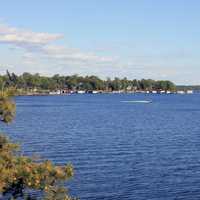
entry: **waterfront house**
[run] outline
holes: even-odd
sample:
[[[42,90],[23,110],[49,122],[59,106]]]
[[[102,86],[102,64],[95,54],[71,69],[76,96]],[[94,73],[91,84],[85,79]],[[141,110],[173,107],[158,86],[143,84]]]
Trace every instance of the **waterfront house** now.
[[[152,94],[157,94],[157,91],[156,90],[152,90]]]
[[[57,91],[50,91],[49,94],[52,95],[60,95],[61,93],[61,91],[59,90],[55,90]]]
[[[193,90],[187,90],[186,93],[189,94],[193,94]]]
[[[84,94],[87,93],[83,90],[78,90],[77,93],[80,94]]]
[[[168,90],[167,89],[166,94],[171,94],[172,92]]]
[[[176,92],[178,93],[176,94],[185,94],[185,91],[180,90]]]

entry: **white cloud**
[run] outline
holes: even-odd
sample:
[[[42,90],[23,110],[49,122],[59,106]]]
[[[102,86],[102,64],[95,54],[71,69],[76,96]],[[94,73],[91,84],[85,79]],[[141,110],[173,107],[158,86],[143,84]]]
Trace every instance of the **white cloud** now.
[[[45,45],[58,39],[64,38],[62,34],[55,34],[43,33],[39,33],[27,30],[8,26],[4,24],[0,24],[0,42],[2,42],[16,45],[17,46],[23,46],[25,45],[30,46]]]
[[[67,61],[72,61],[85,62],[102,63],[113,62],[114,60],[114,59],[110,57],[98,56],[93,53],[89,53],[83,52],[78,49],[69,48],[61,47],[63,46],[48,45],[41,49],[46,57],[49,58],[59,59]]]
[[[109,63],[113,62],[113,58],[109,57],[99,56],[93,53],[84,52],[78,49],[72,48],[68,48],[60,45],[52,45],[51,43],[56,41],[59,39],[63,38],[63,35],[61,34],[39,33],[23,29],[8,26],[4,24],[0,24],[0,43],[4,43],[24,49],[26,51],[24,56],[26,64],[33,63],[34,59],[42,61],[47,59],[52,60],[59,63],[73,64],[83,65],[87,63],[88,65],[92,65]]]

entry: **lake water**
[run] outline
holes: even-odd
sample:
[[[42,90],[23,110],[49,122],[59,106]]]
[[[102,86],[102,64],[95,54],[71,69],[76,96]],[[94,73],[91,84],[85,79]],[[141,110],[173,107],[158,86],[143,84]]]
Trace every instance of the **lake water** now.
[[[200,199],[200,94],[186,95],[179,95],[109,94],[102,94],[100,95],[86,95],[17,97],[17,116],[16,121],[9,126],[2,124],[0,128],[10,136],[15,141],[21,142],[24,154],[32,155],[33,153],[40,155],[45,159],[52,159],[56,164],[72,163],[75,168],[75,176],[68,184],[71,194],[77,196],[82,200],[170,200],[175,199],[196,200]],[[153,103],[138,103],[129,101],[151,100]]]

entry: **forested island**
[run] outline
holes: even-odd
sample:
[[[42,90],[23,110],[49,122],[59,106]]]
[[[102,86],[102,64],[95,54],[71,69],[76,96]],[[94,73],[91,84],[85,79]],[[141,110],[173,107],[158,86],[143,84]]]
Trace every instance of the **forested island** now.
[[[26,72],[21,75],[17,75],[14,73],[7,72],[5,75],[0,75],[0,86],[1,88],[9,86],[14,86],[22,93],[32,92],[45,93],[58,90],[64,90],[66,93],[72,91],[99,91],[106,92],[121,91],[125,92],[132,91],[154,91],[152,90],[159,91],[176,91],[176,85],[172,82],[168,80],[160,80],[144,79],[138,80],[136,79],[130,80],[126,78],[113,78],[115,79],[108,78],[104,80],[96,76],[82,76],[78,75],[64,76],[57,74],[51,77],[43,76],[37,73],[35,74],[31,74]]]

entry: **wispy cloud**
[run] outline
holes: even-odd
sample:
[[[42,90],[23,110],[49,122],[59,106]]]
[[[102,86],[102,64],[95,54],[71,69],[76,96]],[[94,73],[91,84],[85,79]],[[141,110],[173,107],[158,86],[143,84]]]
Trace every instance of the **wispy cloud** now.
[[[4,24],[0,24],[0,42],[12,44],[17,46],[27,48],[33,46],[33,47],[37,46],[41,46],[49,44],[49,43],[59,39],[63,38],[63,35],[61,34],[54,34],[39,32],[41,33],[34,32],[29,30],[21,29],[9,26]]]
[[[52,60],[68,64],[74,62],[74,64],[84,65],[85,63],[92,65],[109,63],[114,61],[114,59],[110,57],[99,56],[93,53],[88,52],[84,52],[78,49],[72,48],[68,48],[64,46],[58,45],[53,45],[52,43],[58,40],[63,38],[63,34],[55,34],[39,32],[34,32],[29,30],[16,28],[17,27],[12,27],[4,24],[0,24],[0,43],[10,44],[11,45],[25,50],[24,58],[26,59],[26,63],[32,63],[34,57],[41,60],[46,59]]]

